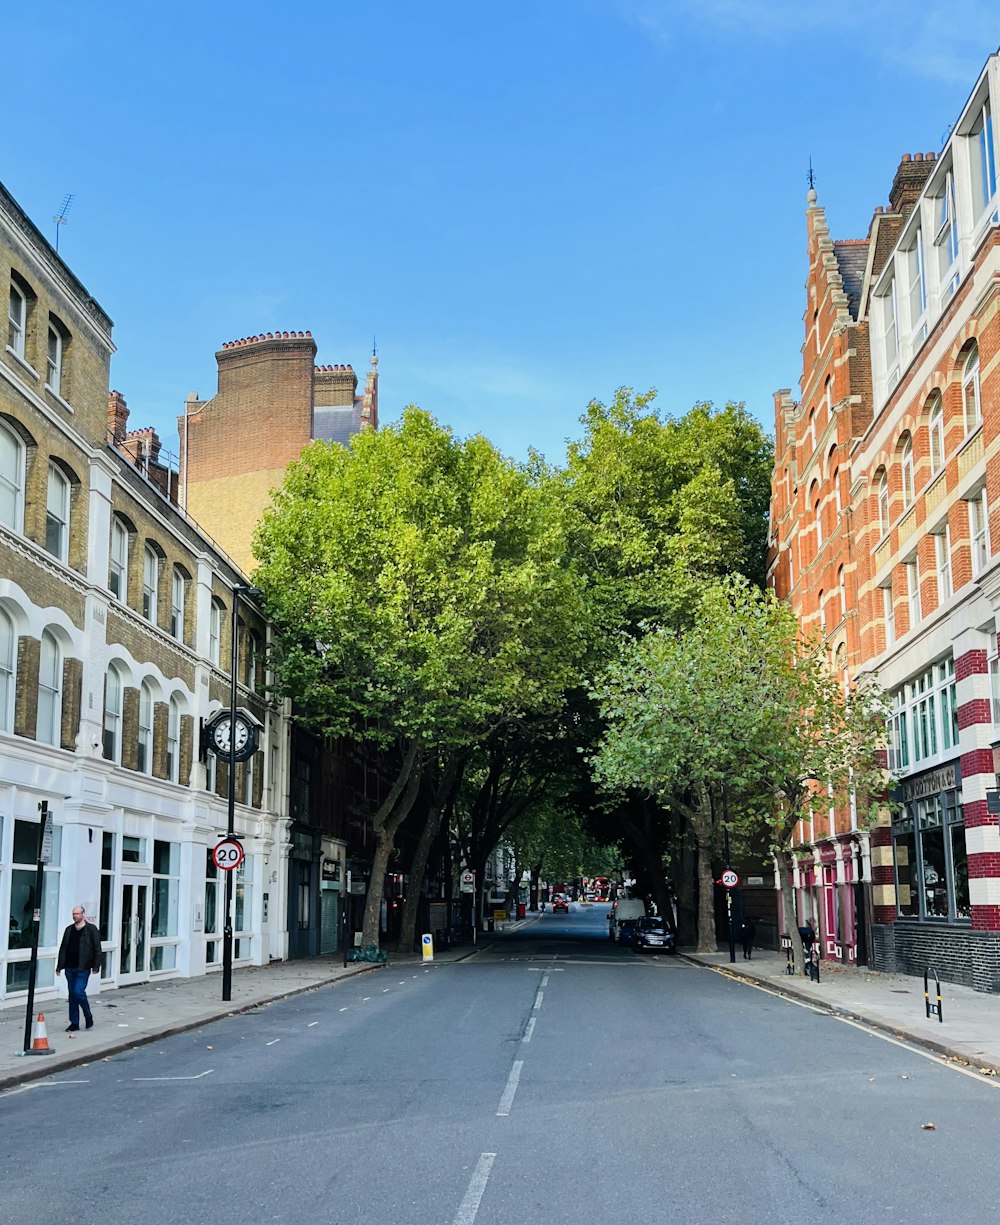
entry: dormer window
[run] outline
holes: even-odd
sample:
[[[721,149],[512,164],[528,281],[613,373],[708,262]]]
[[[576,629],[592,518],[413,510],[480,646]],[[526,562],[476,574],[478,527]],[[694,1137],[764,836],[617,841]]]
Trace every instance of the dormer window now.
[[[975,210],[975,214],[977,221],[988,211],[997,191],[996,157],[990,101],[987,97],[970,131],[970,135],[975,145],[975,150],[971,159]],[[993,220],[997,214],[994,208]]]

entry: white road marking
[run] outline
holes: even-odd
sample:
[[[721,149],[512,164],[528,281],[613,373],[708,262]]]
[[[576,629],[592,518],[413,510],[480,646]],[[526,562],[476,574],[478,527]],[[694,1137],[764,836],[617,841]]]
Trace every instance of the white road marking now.
[[[141,1077],[133,1078],[134,1081],[141,1082],[158,1082],[187,1081],[200,1079],[212,1073],[214,1069],[209,1069],[201,1073],[189,1076],[151,1077]]]
[[[548,971],[543,976],[540,984],[541,988],[544,988],[548,985],[549,977]]]
[[[382,993],[388,993],[391,989],[392,988],[385,988]]]
[[[319,1024],[318,1020],[313,1022],[309,1023],[308,1022],[307,1027],[313,1027]]]
[[[453,1225],[473,1225],[484,1193],[486,1188],[496,1153],[482,1153],[473,1174],[464,1198],[453,1221]]]
[[[280,1042],[280,1038],[278,1038],[265,1043],[266,1046],[270,1046]]]
[[[536,1017],[531,1017],[527,1023],[524,1035],[522,1039],[522,1043],[527,1043],[530,1041],[536,1021]]]
[[[543,993],[541,989],[539,989],[536,994],[534,1003],[533,1005],[533,1009],[536,1010],[540,1009],[542,1003],[543,997]]]
[[[367,1002],[372,998],[370,997],[363,997],[362,1001],[360,1002]]]
[[[497,1116],[508,1116],[518,1085],[519,1079],[523,1065],[523,1061],[515,1061],[510,1074],[497,1111]]]
[[[349,1009],[345,1006],[346,1007],[342,1007],[338,1010],[341,1012],[345,1012]]]

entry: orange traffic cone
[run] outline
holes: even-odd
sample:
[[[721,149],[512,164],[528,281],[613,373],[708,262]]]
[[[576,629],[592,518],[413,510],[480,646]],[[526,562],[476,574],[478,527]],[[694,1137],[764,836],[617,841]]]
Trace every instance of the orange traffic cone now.
[[[53,1053],[48,1043],[44,1014],[39,1013],[32,1030],[32,1045],[29,1053],[33,1055],[48,1054]]]

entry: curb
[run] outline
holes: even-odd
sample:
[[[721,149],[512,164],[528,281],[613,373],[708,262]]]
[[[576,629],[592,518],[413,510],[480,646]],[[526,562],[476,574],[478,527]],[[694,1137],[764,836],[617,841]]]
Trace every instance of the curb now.
[[[0,1075],[0,1093],[21,1084],[45,1078],[53,1073],[101,1061],[108,1057],[127,1052],[232,1016],[244,1014],[262,1005],[296,996],[359,974],[390,967],[390,962],[380,964],[370,963],[353,963],[357,968],[344,967],[345,972],[308,984],[246,1002],[234,1007],[224,1007],[198,1018],[175,1023],[155,1032],[121,1039],[96,1051],[59,1055],[54,1062],[41,1057],[15,1072]]]
[[[988,1057],[973,1059],[965,1052],[930,1037],[834,1003],[817,999],[812,995],[785,984],[778,984],[742,972],[731,965],[717,965],[701,960],[695,955],[680,953],[680,957],[692,965],[712,971],[734,980],[761,988],[773,994],[806,1004],[830,1015],[862,1023],[869,1028],[894,1039],[927,1049],[938,1055],[973,1069],[985,1069],[1000,1075],[1000,1061],[994,1062]]]

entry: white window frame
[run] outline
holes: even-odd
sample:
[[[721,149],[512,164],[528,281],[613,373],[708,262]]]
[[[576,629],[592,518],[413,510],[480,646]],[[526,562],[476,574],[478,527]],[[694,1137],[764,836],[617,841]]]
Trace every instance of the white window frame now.
[[[891,582],[882,585],[883,599],[883,614],[885,622],[886,649],[896,642],[895,622],[893,600],[893,590]]]
[[[996,630],[989,631],[988,668],[990,683],[992,719],[994,727],[1000,729],[1000,646],[998,646],[998,635]]]
[[[939,305],[942,309],[957,289],[959,279],[959,256],[960,252],[953,166],[945,170],[940,194],[935,198],[935,218],[937,227],[934,244],[938,249]]]
[[[990,548],[987,491],[985,487],[967,501],[969,517],[969,529],[972,571],[974,577],[978,577],[985,569],[989,562]]]
[[[25,484],[25,448],[21,438],[0,420],[0,523],[17,533],[23,533],[24,490]],[[5,503],[8,509],[4,512]]]
[[[106,670],[103,718],[103,758],[120,765],[122,744],[122,714],[124,687],[123,676],[117,667],[113,664]]]
[[[0,606],[0,731],[9,733],[13,731],[18,643],[18,634],[13,620],[4,609]]]
[[[61,394],[64,340],[62,334],[50,319],[48,329],[46,359],[46,387],[57,396]]]
[[[140,773],[152,776],[153,768],[153,729],[155,705],[152,690],[148,682],[144,680],[140,683],[138,710],[137,733],[137,768]]]
[[[935,544],[935,558],[939,605],[945,603],[953,594],[950,531],[949,526],[946,522],[941,530],[933,533]]]
[[[166,761],[167,779],[175,784],[179,781],[180,753],[180,737],[181,717],[180,704],[175,695],[169,698],[167,716]]]
[[[128,573],[129,533],[123,521],[117,516],[113,516],[112,520],[109,568],[109,590],[123,603],[127,603],[128,591]]]
[[[927,315],[927,298],[926,275],[922,228],[918,225],[915,230],[911,244],[905,251],[908,283],[908,301],[911,347],[917,348],[927,335],[928,326]]]
[[[905,562],[907,585],[907,597],[909,625],[912,630],[922,619],[922,610],[920,590],[919,558],[915,554],[911,559]]]
[[[171,589],[171,618],[170,627],[172,636],[178,641],[184,642],[184,629],[186,594],[186,581],[182,572],[176,566],[172,572]]]
[[[7,348],[17,356],[20,360],[25,361],[25,352],[27,321],[27,295],[11,280],[9,292],[7,342]]]
[[[223,607],[217,599],[213,598],[210,605],[209,638],[209,659],[217,667],[221,666],[221,631]]]
[[[46,511],[46,550],[64,564],[68,563],[68,552],[71,502],[71,482],[56,464],[50,463],[48,469]]]
[[[878,516],[881,537],[887,536],[890,526],[890,505],[888,479],[887,473],[883,470],[880,477],[877,494]]]
[[[62,655],[57,638],[47,629],[42,632],[40,641],[37,714],[36,723],[36,741],[60,748],[62,717]]]
[[[935,400],[930,412],[928,424],[930,461],[932,475],[937,475],[943,468],[945,460],[945,440],[943,403],[940,395],[935,395]]]
[[[889,277],[885,290],[881,295],[881,304],[882,344],[885,363],[886,389],[891,390],[899,380],[900,368],[899,319],[896,278],[894,274]]]
[[[913,504],[915,496],[914,467],[912,438],[908,437],[903,442],[900,459],[902,499],[904,510],[909,509]]]
[[[991,214],[990,221],[996,218],[997,173],[996,154],[990,98],[987,94],[969,133],[976,149],[970,152],[970,160],[975,208],[974,218],[977,226],[983,221],[985,215]]]
[[[144,547],[143,560],[143,583],[142,612],[144,617],[155,625],[157,621],[158,612],[159,572],[160,559],[154,549],[148,544]]]
[[[982,425],[979,349],[975,342],[966,360],[963,372],[962,390],[963,410],[966,434],[971,434]]]

